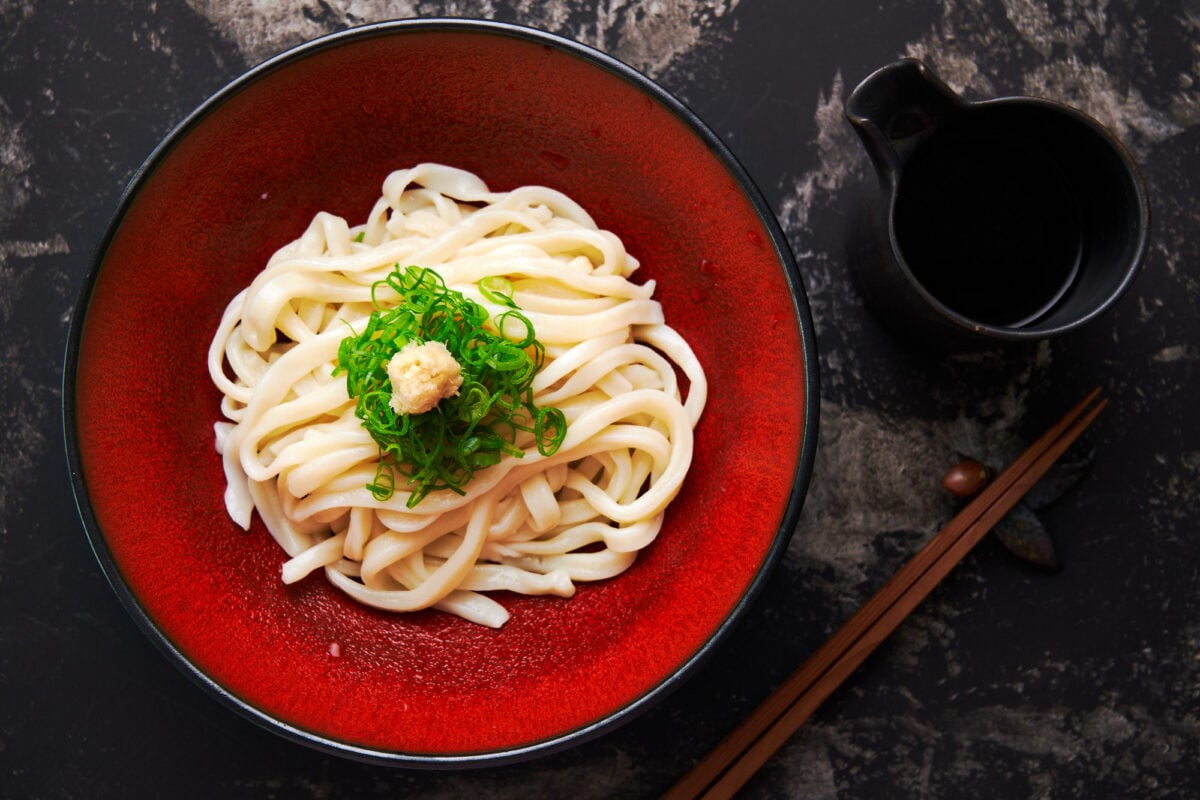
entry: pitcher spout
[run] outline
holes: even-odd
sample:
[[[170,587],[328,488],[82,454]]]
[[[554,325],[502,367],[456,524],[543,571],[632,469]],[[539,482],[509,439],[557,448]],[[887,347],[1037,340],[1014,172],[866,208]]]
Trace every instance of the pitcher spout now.
[[[905,58],[882,67],[867,77],[851,92],[845,104],[845,116],[861,140],[881,181],[888,186],[893,186],[900,167],[909,153],[922,141],[967,108],[967,103],[935,75],[923,62],[913,58]]]

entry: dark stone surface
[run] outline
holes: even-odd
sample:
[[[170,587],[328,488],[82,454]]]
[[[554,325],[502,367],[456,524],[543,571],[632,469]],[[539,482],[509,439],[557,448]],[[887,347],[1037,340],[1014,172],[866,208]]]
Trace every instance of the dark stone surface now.
[[[1017,562],[993,538],[985,541],[746,788],[745,797],[848,798],[1189,798],[1200,784],[1200,441],[1195,400],[1200,386],[1200,6],[1193,2],[1034,3],[1030,0],[800,4],[785,0],[652,0],[593,4],[576,0],[468,0],[464,2],[165,0],[151,3],[0,1],[0,583],[0,797],[653,797],[665,790],[761,700],[948,518],[953,506],[936,485],[953,452],[998,453],[1035,433],[1095,384],[1113,400],[1090,436],[1096,461],[1081,485],[1041,514],[1066,568],[1053,575]],[[817,475],[786,560],[743,625],[694,679],[642,718],[582,747],[526,764],[471,772],[413,772],[364,765],[316,753],[259,729],[209,698],[167,663],[126,616],[94,561],[73,508],[62,445],[59,390],[67,325],[93,250],[126,182],[159,139],[203,99],[248,66],[303,40],[367,20],[444,14],[531,23],[605,49],[675,91],[728,142],[762,188],[787,230],[811,297],[821,354],[822,423]],[[854,209],[873,179],[865,156],[840,114],[845,95],[870,70],[903,55],[920,56],[968,98],[1023,92],[1071,102],[1100,119],[1124,140],[1143,167],[1155,214],[1150,258],[1132,290],[1111,313],[1083,331],[1041,345],[947,358],[916,350],[886,336],[863,312],[846,278],[844,255]]]

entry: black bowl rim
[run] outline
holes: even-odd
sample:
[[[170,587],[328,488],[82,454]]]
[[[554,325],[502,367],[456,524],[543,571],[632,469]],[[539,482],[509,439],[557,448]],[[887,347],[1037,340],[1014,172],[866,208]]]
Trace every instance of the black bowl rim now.
[[[62,389],[63,432],[69,473],[77,510],[91,548],[109,584],[143,633],[190,679],[240,715],[282,737],[326,753],[372,763],[409,768],[450,769],[496,766],[530,760],[583,744],[632,720],[673,692],[709,658],[756,601],[785,552],[797,525],[813,470],[817,440],[819,383],[815,331],[807,296],[789,244],[779,222],[756,185],[726,145],[678,98],[632,67],[592,47],[537,28],[493,20],[439,17],[398,19],[362,25],[327,34],[288,49],[246,70],[202,103],[167,134],[130,178],[92,258],[74,307],[65,350]],[[396,752],[347,743],[291,725],[229,692],[194,664],[161,631],[126,584],[94,515],[85,481],[76,436],[76,368],[87,310],[105,255],[140,188],[171,151],[207,115],[242,90],[267,75],[309,55],[363,39],[416,32],[482,33],[515,38],[556,48],[623,79],[675,114],[718,158],[736,180],[769,234],[789,287],[802,345],[804,416],[799,460],[784,515],[767,554],[738,603],[709,637],[672,675],[629,703],[592,722],[547,739],[508,748],[450,754]]]

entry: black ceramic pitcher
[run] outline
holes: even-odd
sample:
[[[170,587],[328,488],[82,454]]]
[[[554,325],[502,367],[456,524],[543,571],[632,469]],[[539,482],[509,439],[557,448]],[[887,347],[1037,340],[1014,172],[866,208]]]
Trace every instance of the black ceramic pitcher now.
[[[946,349],[971,349],[1001,341],[1036,340],[1073,330],[1109,309],[1127,289],[1140,268],[1147,247],[1149,207],[1137,168],[1122,144],[1095,120],[1068,106],[1036,98],[1012,97],[967,103],[919,61],[905,58],[871,74],[849,95],[845,114],[864,144],[880,180],[862,227],[850,233],[858,240],[850,258],[851,275],[868,308],[894,331]]]

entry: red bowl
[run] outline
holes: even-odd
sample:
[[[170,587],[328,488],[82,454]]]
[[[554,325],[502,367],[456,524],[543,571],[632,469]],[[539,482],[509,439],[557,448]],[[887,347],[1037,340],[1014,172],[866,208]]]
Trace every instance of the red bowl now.
[[[800,511],[816,446],[817,384],[813,328],[797,269],[775,217],[729,151],[687,108],[645,77],[595,50],[545,33],[504,24],[458,20],[409,20],[362,27],[316,40],[259,65],[211,98],[165,139],[134,177],[100,245],[72,324],[65,371],[64,414],[71,475],[84,528],[111,584],[138,623],[177,665],[237,711],[294,740],[339,754],[402,765],[452,767],[519,760],[576,744],[631,719],[679,684],[742,617],[783,553]],[[320,209],[362,222],[391,170],[428,160],[477,172],[495,190],[536,182],[566,192],[623,240],[657,288],[668,322],[690,342],[710,379],[709,403],[697,428],[694,463],[660,535],[626,574],[582,587],[572,599],[501,595],[513,618],[497,632],[436,611],[397,616],[358,605],[316,577],[288,587],[279,580],[284,554],[257,520],[248,533],[231,523],[223,505],[224,475],[212,441],[220,397],[206,375],[206,351],[225,305]]]

